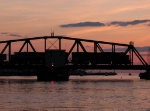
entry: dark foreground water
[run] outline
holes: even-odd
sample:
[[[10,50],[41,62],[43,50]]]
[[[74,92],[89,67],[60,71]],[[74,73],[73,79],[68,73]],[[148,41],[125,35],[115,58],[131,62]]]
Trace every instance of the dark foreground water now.
[[[116,76],[82,76],[84,77],[76,76],[71,76],[69,81],[65,82],[53,82],[55,81],[47,82],[37,82],[35,77],[0,77],[0,111],[93,111],[146,111],[150,111],[150,80],[140,80],[137,74],[133,74],[130,77],[128,74],[122,75],[124,74],[119,74]]]

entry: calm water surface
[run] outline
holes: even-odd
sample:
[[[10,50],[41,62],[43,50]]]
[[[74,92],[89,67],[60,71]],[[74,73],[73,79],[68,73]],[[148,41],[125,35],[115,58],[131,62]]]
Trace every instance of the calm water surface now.
[[[127,74],[119,74],[116,76],[82,76],[84,77],[78,76],[71,76],[69,81],[65,82],[53,82],[55,81],[47,82],[37,82],[35,77],[0,77],[0,111],[57,111],[89,111],[93,110],[100,111],[150,111],[150,80],[140,80],[137,74],[133,74],[130,76]]]

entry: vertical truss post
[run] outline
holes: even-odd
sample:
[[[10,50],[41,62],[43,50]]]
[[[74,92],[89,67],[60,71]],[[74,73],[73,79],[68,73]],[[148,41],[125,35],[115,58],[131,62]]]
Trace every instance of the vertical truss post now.
[[[61,38],[59,38],[59,50],[61,50]]]
[[[134,53],[133,45],[130,45],[129,48],[129,60],[131,61],[131,65],[133,65],[133,51]]]
[[[116,45],[112,44],[112,53],[116,52],[115,51],[115,46]]]
[[[8,52],[9,63],[10,63],[11,57],[11,42],[8,42],[9,47]]]
[[[134,62],[133,57],[133,52],[134,50],[132,45],[131,56],[132,64],[133,66],[133,60]]]
[[[131,61],[131,65],[133,65],[133,58],[134,46],[133,47],[134,43],[135,42],[131,41],[129,42],[130,46],[130,55]]]
[[[131,61],[131,65],[132,65],[132,61],[133,62],[131,58],[131,47],[130,45],[129,54],[129,60]]]
[[[111,57],[112,61],[112,64],[115,65],[115,46],[116,45],[112,44],[112,59]]]
[[[29,49],[28,46],[28,40],[27,42],[27,53]]]
[[[79,41],[76,40],[77,46],[77,52],[79,52]]]
[[[48,38],[44,38],[44,50],[46,53],[46,39]]]
[[[98,43],[94,42],[94,53],[97,53],[97,44]]]
[[[44,38],[44,53],[46,56],[46,44],[47,46],[46,42],[47,38]]]
[[[26,60],[26,64],[28,64],[29,58],[29,56],[28,51],[29,53],[28,48],[29,40],[26,41],[27,47],[27,57],[25,58]]]

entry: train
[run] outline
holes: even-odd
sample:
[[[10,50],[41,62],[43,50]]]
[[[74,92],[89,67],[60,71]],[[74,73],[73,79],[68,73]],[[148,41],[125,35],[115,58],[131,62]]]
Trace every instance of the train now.
[[[123,52],[113,52],[115,53],[109,52],[102,52],[98,53],[86,52],[72,52],[72,64],[75,65],[90,65],[88,64],[95,65],[101,64],[118,65],[126,65],[131,64],[131,62],[129,58],[129,55],[127,55]]]
[[[73,65],[96,65],[100,64],[105,65],[103,64],[110,65],[127,65],[131,64],[130,56],[123,52],[96,52],[98,53],[90,52],[72,52],[71,57],[72,55],[72,59],[70,60],[68,60],[68,54],[69,53],[65,52],[65,55],[63,59],[65,60],[65,64],[71,63]],[[46,57],[44,52],[22,52],[20,53],[16,52],[12,55],[11,56],[11,60],[9,62],[12,64],[23,64],[40,65],[45,65],[46,61]],[[6,62],[6,56],[5,54],[1,54],[0,58],[0,62],[3,63],[5,60]],[[60,55],[61,57],[61,52]]]

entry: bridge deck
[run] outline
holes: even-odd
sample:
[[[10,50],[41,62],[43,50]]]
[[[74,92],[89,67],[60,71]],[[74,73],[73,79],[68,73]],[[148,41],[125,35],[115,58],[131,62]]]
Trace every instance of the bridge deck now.
[[[67,66],[60,67],[59,68],[67,69],[94,69],[109,70],[113,70],[111,69],[118,70],[145,70],[150,66],[148,65],[75,65],[77,66],[73,65],[65,65]],[[47,69],[52,68],[58,68],[59,67],[55,67],[46,67],[43,65],[2,65],[1,67],[0,65],[0,69],[44,69],[49,68]]]

